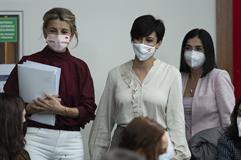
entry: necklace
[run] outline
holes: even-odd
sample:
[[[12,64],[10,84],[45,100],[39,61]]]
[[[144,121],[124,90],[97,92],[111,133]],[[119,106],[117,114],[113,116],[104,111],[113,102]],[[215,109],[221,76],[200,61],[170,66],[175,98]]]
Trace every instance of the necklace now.
[[[188,90],[187,91],[190,96],[193,96],[195,92],[195,90],[198,80],[200,77],[200,76],[195,77],[192,75],[190,75],[188,85]]]
[[[198,81],[201,77],[201,75],[202,71],[194,71],[189,73],[185,88],[184,96],[189,96],[193,97],[195,93],[196,87],[198,83]]]
[[[194,90],[191,88],[189,92],[192,97],[194,94]]]

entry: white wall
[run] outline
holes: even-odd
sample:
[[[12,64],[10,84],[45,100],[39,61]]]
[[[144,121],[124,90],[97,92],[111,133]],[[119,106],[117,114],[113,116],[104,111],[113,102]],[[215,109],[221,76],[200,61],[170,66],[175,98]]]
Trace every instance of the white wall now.
[[[97,105],[103,90],[108,71],[115,66],[121,64],[130,59],[134,56],[130,42],[129,32],[135,18],[144,14],[151,14],[158,18],[160,18],[164,21],[166,28],[166,32],[161,46],[156,55],[161,59],[179,68],[179,58],[181,43],[186,32],[196,27],[203,28],[210,32],[216,42],[215,15],[215,0],[129,0],[70,0],[43,0],[39,1],[29,0],[0,0],[0,11],[8,11],[19,10],[24,12],[23,19],[24,23],[23,30],[23,54],[26,55],[36,52],[43,48],[45,44],[41,31],[43,14],[49,9],[53,7],[65,7],[71,10],[76,14],[77,20],[77,27],[79,34],[79,44],[76,48],[70,49],[73,55],[82,59],[87,62],[91,71],[95,86],[96,100]],[[84,130],[84,138],[86,143],[88,138],[89,126]]]

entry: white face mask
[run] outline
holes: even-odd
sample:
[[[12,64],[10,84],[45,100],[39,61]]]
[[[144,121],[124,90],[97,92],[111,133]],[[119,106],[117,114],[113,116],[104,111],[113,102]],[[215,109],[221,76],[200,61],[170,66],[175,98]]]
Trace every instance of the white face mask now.
[[[148,59],[152,56],[153,56],[153,55],[156,50],[156,48],[151,46],[146,45],[141,43],[142,44],[138,43],[132,43],[134,52],[136,56],[140,61],[144,61]]]
[[[50,48],[57,52],[64,52],[70,41],[70,36],[66,35],[60,35],[52,34],[48,34],[46,40],[46,41]]]
[[[205,54],[202,52],[191,50],[193,51],[185,51],[184,56],[185,60],[189,67],[191,67],[193,69],[199,69],[204,63],[206,59]]]
[[[239,135],[240,138],[241,136],[241,117],[237,117],[237,124]]]
[[[171,141],[169,135],[168,138],[168,144],[167,151],[164,153],[160,155],[159,154],[158,160],[172,160],[174,157],[174,153],[175,155],[174,151],[174,147]]]

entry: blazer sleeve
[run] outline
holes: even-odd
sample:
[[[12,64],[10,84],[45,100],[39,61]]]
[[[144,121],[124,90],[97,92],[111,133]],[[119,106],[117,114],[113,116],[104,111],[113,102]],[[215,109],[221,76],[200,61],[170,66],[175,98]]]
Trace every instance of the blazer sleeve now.
[[[180,74],[177,70],[173,79],[169,93],[168,97],[167,110],[167,128],[171,138],[171,140],[174,145],[177,160],[183,160],[190,159],[190,152],[187,143],[185,134],[185,130],[184,111],[182,97],[182,93],[181,76]]]
[[[217,159],[220,160],[233,160],[233,155],[231,149],[232,151],[230,144],[229,146],[230,141],[229,143],[226,138],[224,137],[226,136],[222,136],[218,141],[217,152]]]
[[[215,80],[215,95],[220,118],[222,127],[227,127],[230,123],[230,116],[233,110],[235,103],[235,99],[233,86],[229,75],[226,71],[222,70],[217,76]]]
[[[104,153],[108,151],[110,145],[111,139],[111,133],[114,125],[113,114],[113,107],[115,106],[114,97],[114,86],[113,79],[114,77],[109,73],[106,83],[105,88],[101,97],[99,105],[97,110],[96,117],[95,121],[94,121],[90,132],[89,143],[90,159],[93,160],[99,160]]]

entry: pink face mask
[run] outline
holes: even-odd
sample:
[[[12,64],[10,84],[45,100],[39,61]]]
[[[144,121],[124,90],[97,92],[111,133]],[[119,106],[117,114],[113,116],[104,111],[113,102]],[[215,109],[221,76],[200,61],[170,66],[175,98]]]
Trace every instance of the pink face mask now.
[[[46,41],[50,48],[57,52],[64,52],[70,41],[70,36],[68,35],[60,35],[52,34],[48,34],[46,40]]]

